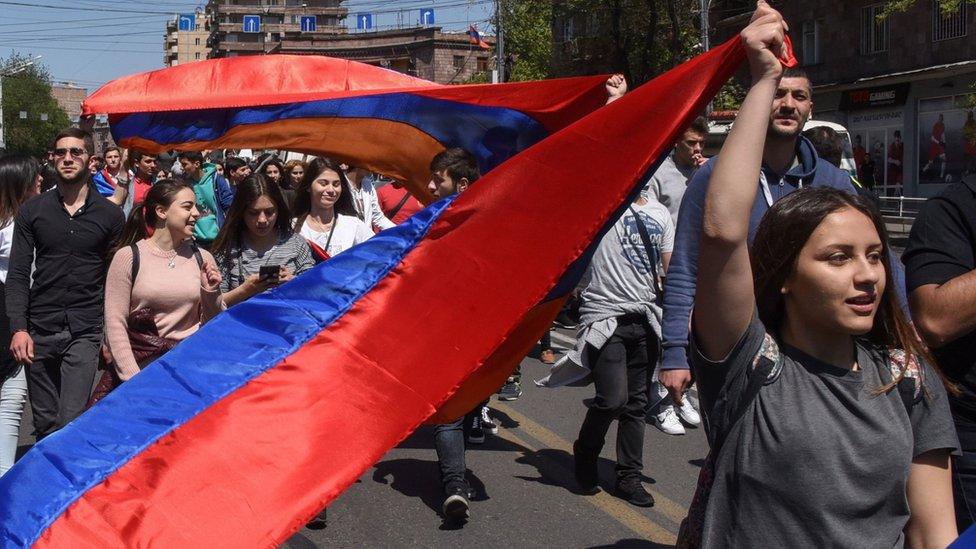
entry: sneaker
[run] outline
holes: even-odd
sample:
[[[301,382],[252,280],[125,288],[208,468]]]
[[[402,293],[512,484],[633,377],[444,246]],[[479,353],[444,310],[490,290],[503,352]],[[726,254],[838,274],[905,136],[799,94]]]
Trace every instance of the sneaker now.
[[[685,435],[685,430],[683,425],[682,425],[673,405],[669,404],[661,408],[661,412],[655,415],[655,425],[663,432],[670,435]]]
[[[492,435],[496,435],[498,432],[498,424],[494,422],[493,418],[489,414],[490,411],[488,406],[483,406],[481,409],[481,423],[484,430]]]
[[[699,413],[695,408],[687,394],[686,393],[683,397],[681,406],[677,407],[677,414],[682,421],[692,426],[698,426],[701,422],[701,418]]]
[[[481,413],[472,416],[472,424],[469,432],[467,436],[467,442],[474,444],[482,444],[485,440],[485,431],[482,422]]]
[[[581,449],[579,441],[573,443],[573,452],[575,469],[574,472],[577,483],[581,492],[585,494],[594,494],[599,491],[598,482],[598,453],[587,452]]]
[[[321,530],[327,528],[327,508],[322,510],[311,520],[306,524],[306,528],[313,530]]]
[[[652,507],[655,503],[652,495],[646,491],[639,477],[635,476],[629,476],[618,480],[616,486],[616,492],[619,497],[638,507]]]
[[[470,490],[466,482],[460,481],[456,481],[449,484],[445,489],[446,497],[442,505],[442,512],[445,519],[453,521],[463,521],[469,519],[469,506]]]
[[[519,399],[522,393],[520,382],[509,379],[497,393],[500,401],[514,401]]]

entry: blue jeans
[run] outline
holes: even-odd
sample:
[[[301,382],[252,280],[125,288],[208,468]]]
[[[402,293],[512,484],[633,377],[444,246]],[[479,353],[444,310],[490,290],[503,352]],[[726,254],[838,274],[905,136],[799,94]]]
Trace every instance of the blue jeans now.
[[[26,369],[19,365],[14,373],[9,377],[3,380],[0,386],[0,475],[2,475],[13,466],[18,445],[20,425],[25,403],[27,398],[27,392]]]
[[[440,469],[442,486],[446,489],[449,484],[456,482],[465,482],[466,465],[465,458],[465,441],[467,432],[470,428],[472,419],[475,414],[480,414],[480,406],[473,411],[450,423],[434,425],[434,441]]]

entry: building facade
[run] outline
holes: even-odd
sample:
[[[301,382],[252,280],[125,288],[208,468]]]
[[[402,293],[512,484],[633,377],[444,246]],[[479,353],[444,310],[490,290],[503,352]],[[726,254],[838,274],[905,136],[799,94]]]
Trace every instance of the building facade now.
[[[345,20],[348,11],[343,5],[343,0],[209,0],[206,10],[211,22],[209,57],[217,58],[270,53],[277,48],[297,40],[306,40],[311,37],[318,38],[346,33]]]
[[[210,24],[207,16],[202,10],[195,13],[178,15],[172,20],[167,23],[164,41],[164,65],[173,66],[192,62],[207,59],[209,51],[208,42],[210,34]]]
[[[70,82],[52,83],[52,94],[60,107],[65,111],[73,125],[79,125],[83,102],[88,94],[87,90]],[[110,131],[107,116],[100,115],[88,124],[84,124],[92,133],[96,155],[102,155],[105,149],[115,144]]]
[[[382,67],[443,84],[462,83],[479,74],[488,73],[492,59],[490,50],[485,50],[473,45],[467,33],[442,32],[441,28],[432,26],[363,33],[354,33],[317,37],[306,37],[302,40],[293,40],[280,43],[271,53],[311,55],[322,55],[352,60]],[[483,37],[487,43],[493,44],[494,37]]]
[[[937,0],[917,0],[908,11],[881,18],[884,2],[865,0],[848,1],[792,0],[776,5],[790,24],[795,54],[814,84],[814,117],[844,125],[850,132],[862,178],[873,179],[880,194],[930,197],[942,191],[947,183],[958,179],[966,172],[976,172],[976,121],[974,117],[976,86],[976,2],[964,0],[957,12],[944,11]],[[748,20],[747,16],[726,23],[727,35],[738,31]],[[864,173],[864,163],[874,167],[871,173]]]

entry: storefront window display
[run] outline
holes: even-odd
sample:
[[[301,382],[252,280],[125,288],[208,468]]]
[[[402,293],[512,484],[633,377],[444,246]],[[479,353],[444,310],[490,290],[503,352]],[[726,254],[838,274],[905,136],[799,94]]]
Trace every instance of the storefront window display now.
[[[944,97],[920,99],[918,112],[919,172],[919,183],[950,183],[969,173],[976,173],[976,121],[970,95],[957,95]]]

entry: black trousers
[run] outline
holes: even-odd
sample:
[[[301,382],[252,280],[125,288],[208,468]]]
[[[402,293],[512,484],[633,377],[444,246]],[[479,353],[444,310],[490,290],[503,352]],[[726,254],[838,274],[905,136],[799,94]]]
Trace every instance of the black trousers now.
[[[30,334],[33,340],[35,358],[27,371],[28,388],[37,440],[40,440],[66,425],[84,411],[90,395],[97,367],[102,335],[101,326],[82,333],[72,334],[67,328],[55,333],[45,333],[32,330]]]
[[[609,341],[600,350],[588,346],[589,357],[596,394],[587,412],[578,437],[580,450],[597,456],[602,449],[608,429],[615,418],[618,422],[616,449],[617,459],[616,470],[618,479],[639,475],[643,468],[642,457],[646,410],[648,402],[648,380],[657,358],[658,341],[643,315],[626,315],[618,318],[618,326]]]

